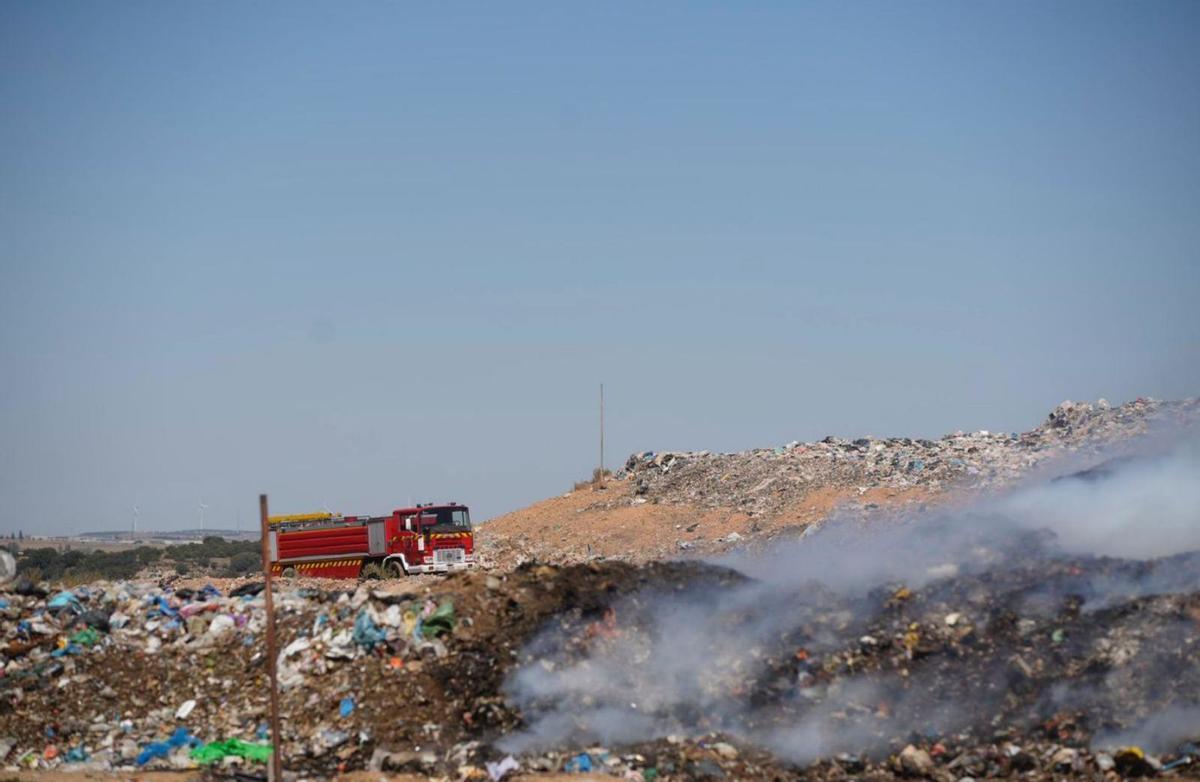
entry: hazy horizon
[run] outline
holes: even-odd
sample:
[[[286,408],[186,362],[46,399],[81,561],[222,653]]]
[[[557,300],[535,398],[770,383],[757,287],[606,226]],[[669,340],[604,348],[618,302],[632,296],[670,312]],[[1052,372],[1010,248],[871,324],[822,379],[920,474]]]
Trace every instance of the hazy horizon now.
[[[180,4],[7,3],[0,14],[0,367],[0,532],[126,529],[137,504],[141,527],[167,530],[205,526],[252,525],[260,492],[270,493],[272,512],[382,513],[411,502],[458,500],[481,520],[567,490],[597,464],[597,384],[605,383],[608,467],[641,450],[736,450],[834,436],[937,436],[956,430],[1028,431],[1062,400],[1178,399],[1200,393],[1200,5],[1193,3],[881,3],[431,6]]]

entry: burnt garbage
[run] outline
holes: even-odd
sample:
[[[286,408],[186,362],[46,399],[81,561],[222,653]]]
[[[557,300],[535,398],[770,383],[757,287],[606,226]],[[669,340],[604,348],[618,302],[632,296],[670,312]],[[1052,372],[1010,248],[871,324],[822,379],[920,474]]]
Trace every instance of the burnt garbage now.
[[[738,555],[713,565],[724,581],[659,585],[612,601],[600,614],[564,614],[554,619],[522,652],[521,665],[504,687],[525,726],[498,745],[519,755],[566,747],[627,747],[651,740],[716,735],[768,751],[776,760],[805,767],[845,756],[902,775],[996,776],[1014,773],[1103,771],[1105,766],[1138,774],[1191,764],[1188,742],[1200,738],[1200,556],[1196,536],[1200,523],[1200,463],[1194,443],[1186,442],[1152,459],[1115,462],[1105,480],[1082,480],[1028,488],[960,512],[895,518],[869,529],[851,521],[835,522],[802,541],[777,546],[766,556]],[[1087,507],[1086,517],[1060,510],[1063,503]],[[1132,763],[1131,746],[1147,760]]]

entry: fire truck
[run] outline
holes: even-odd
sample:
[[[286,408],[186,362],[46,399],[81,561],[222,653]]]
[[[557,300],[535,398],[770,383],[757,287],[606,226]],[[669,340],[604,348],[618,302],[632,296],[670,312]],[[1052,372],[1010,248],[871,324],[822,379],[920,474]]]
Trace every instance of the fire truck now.
[[[354,578],[381,573],[391,576],[428,573],[443,573],[471,568],[474,564],[473,534],[467,506],[455,503],[429,504],[395,510],[388,516],[348,516],[330,513],[314,513],[270,517],[269,522],[269,550],[274,574],[282,576],[313,576],[335,578]]]

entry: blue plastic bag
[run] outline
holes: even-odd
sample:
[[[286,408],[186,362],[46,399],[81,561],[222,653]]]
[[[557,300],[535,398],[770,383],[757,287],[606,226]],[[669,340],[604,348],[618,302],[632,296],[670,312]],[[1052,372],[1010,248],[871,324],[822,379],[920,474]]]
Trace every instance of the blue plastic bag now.
[[[571,772],[586,773],[591,771],[593,767],[591,757],[586,753],[581,753],[567,762],[564,767],[564,771]]]
[[[167,600],[161,596],[156,596],[155,601],[157,606],[162,615],[170,617],[174,617],[177,616],[178,612],[170,606]]]
[[[81,611],[82,607],[77,597],[71,591],[64,591],[59,593],[48,602],[47,607],[52,611],[70,608],[74,610]]]
[[[366,610],[362,610],[358,615],[355,622],[353,632],[353,640],[361,646],[372,647],[386,640],[386,632],[376,625]]]
[[[189,745],[196,746],[200,741],[189,734],[187,728],[179,726],[167,741],[152,743],[146,746],[137,757],[136,762],[139,766],[144,764],[155,758],[167,758],[173,749]]]

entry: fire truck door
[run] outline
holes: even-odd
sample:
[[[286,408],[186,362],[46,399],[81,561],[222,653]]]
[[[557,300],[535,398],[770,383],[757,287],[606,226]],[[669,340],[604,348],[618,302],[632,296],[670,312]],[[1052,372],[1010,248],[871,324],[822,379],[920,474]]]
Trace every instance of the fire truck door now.
[[[368,551],[371,556],[382,556],[386,554],[386,547],[385,524],[383,519],[379,519],[381,520],[368,522]]]

